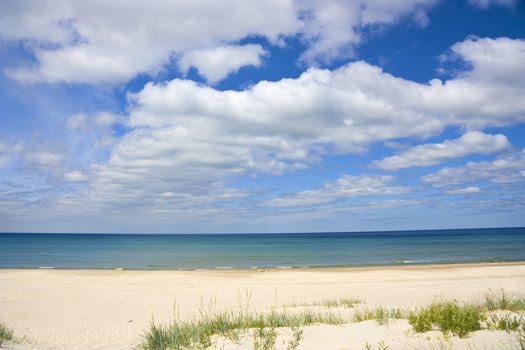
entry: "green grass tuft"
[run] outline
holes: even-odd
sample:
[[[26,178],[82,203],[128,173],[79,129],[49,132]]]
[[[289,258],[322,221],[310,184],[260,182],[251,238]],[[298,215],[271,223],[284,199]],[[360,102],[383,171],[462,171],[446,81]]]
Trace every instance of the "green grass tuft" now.
[[[371,309],[367,309],[355,310],[353,321],[356,322],[360,322],[368,320],[376,320],[378,324],[383,325],[388,323],[389,319],[400,319],[406,317],[406,313],[404,310],[397,308],[393,308],[378,307]]]
[[[377,345],[377,350],[388,350],[390,349],[389,345],[388,347],[382,339],[381,341],[379,341]],[[371,344],[367,343],[366,342],[364,346],[365,350],[375,350],[376,348]]]
[[[525,298],[511,297],[507,295],[502,288],[499,292],[494,292],[492,291],[485,296],[485,301],[483,305],[487,311],[499,310],[507,310],[515,312],[525,310]]]
[[[0,346],[2,346],[5,342],[10,341],[14,341],[16,340],[14,336],[14,331],[6,326],[5,324],[0,323]]]
[[[254,330],[253,335],[254,339],[253,344],[254,350],[274,350],[277,336],[277,333],[274,327],[270,328],[259,328]]]
[[[508,333],[521,331],[525,332],[525,320],[517,315],[511,315],[508,314],[500,316],[496,315],[491,315],[488,324],[489,329],[493,329],[502,330],[508,332]]]
[[[287,350],[292,350],[296,349],[299,345],[303,335],[303,329],[299,327],[292,327],[292,337],[289,341],[288,343]]]
[[[436,327],[444,333],[451,333],[460,337],[466,337],[470,332],[482,329],[482,323],[486,318],[481,307],[474,304],[469,304],[461,305],[456,302],[441,302],[434,303],[427,307],[415,312],[409,314],[409,321],[415,332],[424,332],[429,331]]]

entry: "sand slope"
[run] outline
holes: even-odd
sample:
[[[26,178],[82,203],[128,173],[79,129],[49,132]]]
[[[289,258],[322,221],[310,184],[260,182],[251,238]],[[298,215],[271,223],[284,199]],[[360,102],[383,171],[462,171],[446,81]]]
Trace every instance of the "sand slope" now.
[[[510,294],[525,296],[525,263],[519,264],[485,264],[315,270],[229,271],[109,271],[65,270],[0,270],[0,320],[29,338],[29,342],[11,347],[18,349],[129,349],[140,342],[140,338],[153,316],[157,322],[167,322],[174,317],[174,304],[181,319],[195,315],[201,307],[211,306],[217,310],[233,308],[248,304],[253,309],[264,310],[281,305],[317,301],[326,299],[351,296],[365,301],[368,308],[377,305],[407,307],[426,304],[437,298],[480,299],[490,289],[496,290],[503,288]],[[427,335],[411,335],[406,331],[410,328],[404,319],[389,323],[388,327],[377,325],[374,321],[338,326],[313,326],[305,328],[303,340],[298,349],[363,349],[365,341],[374,344],[383,339],[392,349],[411,349],[410,344],[420,338],[426,340]],[[486,349],[511,348],[512,338],[507,333],[481,331],[466,340],[457,340],[460,347],[464,342],[487,344]],[[250,337],[246,337],[239,345],[219,340],[216,348],[233,349],[251,349]],[[284,341],[287,330],[280,330]]]

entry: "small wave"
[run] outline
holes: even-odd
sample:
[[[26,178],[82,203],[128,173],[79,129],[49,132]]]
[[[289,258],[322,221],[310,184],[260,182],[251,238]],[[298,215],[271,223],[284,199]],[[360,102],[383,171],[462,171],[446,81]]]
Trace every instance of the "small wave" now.
[[[215,269],[233,269],[233,267],[227,266],[216,266]]]
[[[433,260],[399,260],[398,262],[402,264],[407,264],[424,263],[430,263],[435,261]]]
[[[281,269],[291,269],[294,267],[292,266],[277,266],[274,268]]]
[[[38,269],[55,269],[55,267],[53,266],[39,266]]]

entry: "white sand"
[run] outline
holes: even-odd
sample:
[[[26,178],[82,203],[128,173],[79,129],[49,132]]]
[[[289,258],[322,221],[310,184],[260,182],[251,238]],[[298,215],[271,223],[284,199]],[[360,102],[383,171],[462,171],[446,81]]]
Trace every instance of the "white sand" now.
[[[481,299],[489,289],[498,290],[502,287],[509,294],[525,297],[525,263],[517,264],[485,264],[311,270],[233,271],[127,271],[49,270],[0,270],[0,322],[6,323],[20,335],[27,335],[28,342],[8,346],[17,349],[130,349],[137,344],[152,318],[159,322],[167,322],[175,316],[173,310],[176,303],[179,317],[183,319],[197,314],[202,305],[212,304],[216,310],[235,308],[248,303],[253,309],[264,310],[286,304],[318,301],[332,298],[353,297],[365,301],[367,308],[377,305],[407,307],[423,305],[437,298],[456,299],[472,301]],[[428,343],[427,336],[436,337],[440,333],[414,334],[409,332],[410,327],[405,320],[399,320],[381,327],[374,321],[337,326],[313,326],[304,328],[304,338],[298,349],[363,349],[366,342],[376,345],[381,339],[392,349],[413,349],[410,344]],[[512,336],[503,332],[481,331],[464,340],[454,339],[454,349],[468,348],[469,344],[489,350],[511,348]],[[247,337],[238,344],[218,342],[215,348],[234,349],[251,349],[251,338]],[[280,330],[279,343],[288,339],[287,330]],[[426,349],[437,348],[438,340]]]

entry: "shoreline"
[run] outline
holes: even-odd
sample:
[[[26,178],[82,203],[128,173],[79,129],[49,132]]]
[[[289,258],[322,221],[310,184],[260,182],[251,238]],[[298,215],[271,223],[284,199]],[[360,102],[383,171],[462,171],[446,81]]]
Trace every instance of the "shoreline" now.
[[[149,272],[225,272],[229,271],[236,272],[267,272],[290,271],[314,271],[341,272],[385,270],[414,270],[451,269],[457,267],[476,267],[499,266],[516,266],[525,265],[525,260],[517,261],[485,262],[456,262],[434,263],[406,263],[382,265],[352,266],[341,265],[339,266],[320,266],[298,267],[260,267],[240,268],[234,267],[198,268],[175,268],[157,269],[116,267],[108,268],[94,268],[54,267],[50,266],[34,267],[0,267],[0,272],[8,271],[112,271]]]

